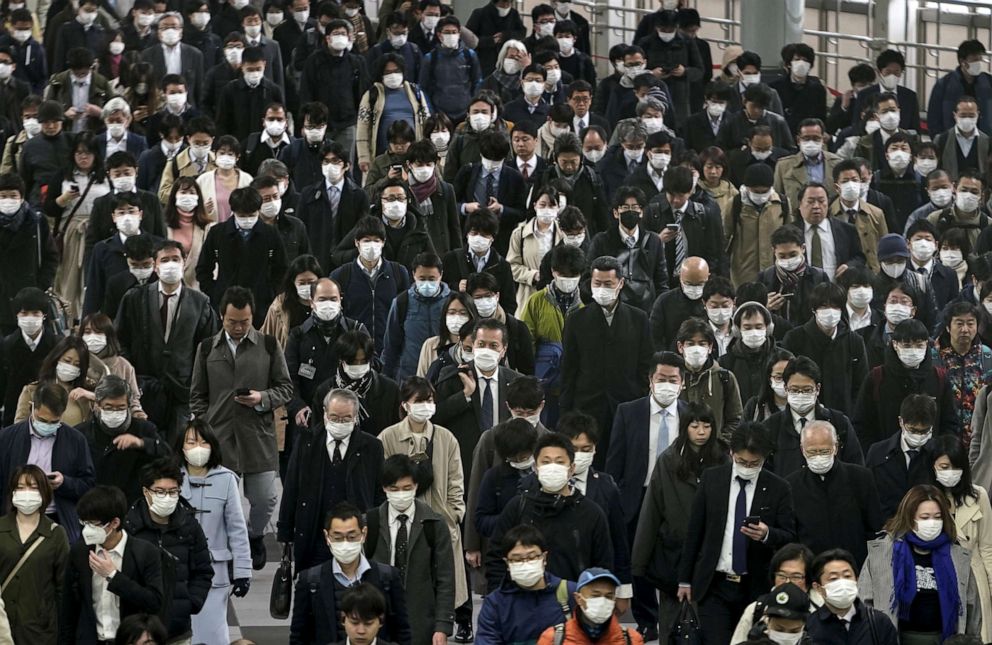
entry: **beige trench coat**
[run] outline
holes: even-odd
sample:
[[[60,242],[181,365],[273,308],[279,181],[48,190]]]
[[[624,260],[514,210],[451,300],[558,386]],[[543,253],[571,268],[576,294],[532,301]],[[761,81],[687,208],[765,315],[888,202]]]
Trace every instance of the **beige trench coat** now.
[[[506,260],[510,264],[512,275],[517,286],[516,299],[518,312],[522,309],[527,300],[536,290],[533,285],[539,278],[541,261],[543,257],[538,237],[535,233],[536,216],[529,221],[519,224],[511,234]],[[563,239],[563,234],[557,226],[553,226],[550,230],[551,237],[547,252]]]
[[[433,452],[432,459],[434,482],[430,489],[421,499],[446,520],[451,535],[455,583],[455,607],[459,606],[468,599],[468,593],[461,536],[459,524],[465,515],[464,473],[460,457],[459,442],[452,433],[446,429],[428,422],[424,433],[419,435],[413,432],[406,418],[399,423],[384,429],[378,437],[383,446],[385,458],[398,454],[412,455],[425,452],[428,440],[433,436]]]
[[[971,569],[976,583],[981,608],[982,624],[981,636],[983,642],[992,642],[992,509],[986,489],[976,484],[975,491],[979,497],[977,502],[971,498],[966,498],[963,505],[954,509],[954,517],[960,545],[971,552]]]

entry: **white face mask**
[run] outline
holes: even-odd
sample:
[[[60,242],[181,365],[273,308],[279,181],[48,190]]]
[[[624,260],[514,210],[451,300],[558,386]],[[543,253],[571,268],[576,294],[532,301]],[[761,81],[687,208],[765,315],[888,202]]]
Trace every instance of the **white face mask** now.
[[[706,312],[707,316],[712,323],[717,326],[721,326],[729,322],[733,312],[731,306],[726,308],[706,308]]]
[[[281,199],[276,199],[268,202],[264,202],[260,208],[261,214],[270,220],[275,218],[279,213],[281,209]]]
[[[822,153],[823,145],[821,141],[800,141],[800,149],[805,156],[809,158],[813,158],[817,157]]]
[[[908,306],[899,304],[886,304],[885,307],[884,314],[887,321],[894,327],[901,322],[910,318],[912,314],[912,308]]]
[[[489,372],[495,370],[498,366],[500,358],[500,352],[487,348],[476,348],[473,353],[473,360],[476,367],[483,372]]]
[[[587,149],[589,150],[584,150],[583,155],[590,163],[595,164],[601,160],[605,154],[605,149]]]
[[[107,344],[107,338],[105,334],[90,333],[92,334],[84,334],[83,339],[87,346],[88,350],[92,353],[97,354],[105,348]]]
[[[197,206],[199,202],[199,196],[195,194],[177,194],[176,199],[176,207],[181,210],[187,212],[193,211]]]
[[[941,188],[929,192],[929,196],[932,203],[939,208],[943,208],[949,205],[953,200],[953,189],[949,188]]]
[[[910,245],[911,252],[914,259],[921,263],[928,262],[933,256],[936,250],[936,246],[933,241],[925,239],[919,239],[911,242]]]
[[[682,387],[678,384],[666,382],[655,382],[652,387],[653,396],[658,403],[663,407],[668,407],[676,400]]]
[[[893,170],[898,171],[904,170],[908,167],[911,160],[911,154],[908,152],[900,150],[893,150],[888,153],[887,158],[890,166]]]
[[[225,170],[233,169],[236,163],[236,159],[234,155],[226,154],[218,154],[215,161],[218,168]]]
[[[642,121],[648,133],[651,134],[661,131],[663,124],[663,119],[660,117],[643,117]]]
[[[454,49],[458,48],[460,41],[460,34],[441,34],[440,40],[443,47],[450,49]]]
[[[359,253],[362,258],[368,262],[376,262],[381,256],[383,246],[383,242],[371,241],[359,242]]]
[[[910,432],[903,430],[902,434],[903,440],[909,448],[918,449],[927,443],[932,438],[932,429],[924,434]]]
[[[40,492],[33,490],[24,490],[22,491],[14,491],[12,495],[12,504],[21,514],[30,515],[34,513],[41,507],[42,499]]]
[[[804,632],[790,633],[777,631],[769,628],[766,633],[769,639],[778,645],[795,645],[800,642],[804,635]]]
[[[772,379],[770,379],[770,385],[773,392],[776,396],[782,399],[787,399],[787,394],[785,389],[785,385],[784,381]]]
[[[561,53],[567,56],[573,51],[574,47],[574,38],[566,37],[556,39],[559,45],[559,49]]]
[[[418,402],[410,404],[407,409],[408,414],[411,419],[416,422],[421,423],[428,421],[434,416],[436,409],[435,404],[430,402]]]
[[[498,304],[498,299],[494,296],[478,298],[475,301],[476,307],[480,315],[484,318],[488,318],[495,314]]]
[[[411,173],[414,179],[418,183],[422,183],[427,181],[434,175],[435,165],[429,165],[427,166],[415,166],[411,167]]]
[[[805,60],[792,60],[790,66],[791,73],[797,78],[803,79],[807,77],[811,68],[811,64]]]
[[[982,71],[982,61],[974,61],[966,63],[966,69],[967,73],[971,76],[978,76]]]
[[[13,215],[21,208],[22,200],[10,198],[11,199],[0,199],[0,213],[7,215]]]
[[[585,239],[585,233],[580,233],[575,235],[570,235],[566,234],[563,238],[563,243],[570,246],[576,247],[580,247],[584,243]]]
[[[769,158],[772,154],[772,150],[757,151],[752,149],[751,154],[755,159],[759,161],[763,161]]]
[[[325,428],[328,434],[332,439],[341,440],[349,437],[352,433],[355,426],[354,422],[337,422],[329,421],[325,416]]]
[[[282,12],[277,13],[273,12],[266,15],[266,20],[268,24],[272,27],[276,27],[283,21],[284,17]]]
[[[108,532],[103,526],[95,526],[88,524],[84,524],[82,531],[82,536],[84,543],[88,546],[94,546],[101,545],[107,541],[108,537]]]
[[[59,362],[56,367],[56,375],[59,381],[66,383],[70,383],[79,378],[81,371],[79,367],[65,362]]]
[[[582,611],[583,615],[591,622],[597,625],[603,624],[610,620],[614,613],[615,607],[615,600],[604,597],[593,597],[585,599],[586,606]]]
[[[574,471],[576,475],[581,475],[587,472],[593,461],[595,455],[595,451],[591,452],[576,452],[574,463],[575,469]]]
[[[313,303],[313,312],[316,318],[323,321],[330,321],[335,319],[341,312],[341,303],[338,301],[321,301]]]
[[[815,406],[817,398],[817,392],[807,394],[801,393],[787,393],[787,401],[790,408],[797,414],[804,415],[810,412]]]
[[[345,374],[352,380],[359,380],[364,378],[369,372],[372,366],[368,363],[355,365],[343,364],[342,367]]]
[[[437,26],[441,16],[434,16],[424,15],[422,19],[423,26],[429,31],[433,31]]]
[[[949,469],[945,470],[935,470],[936,479],[940,484],[946,488],[953,488],[959,484],[963,475],[963,470],[959,469]]]
[[[440,150],[446,149],[450,141],[450,133],[447,131],[440,131],[431,133],[430,138],[435,147]],[[475,125],[471,123],[471,117],[470,119],[470,125],[472,125],[473,129],[477,129]],[[481,128],[485,130],[485,127]],[[488,123],[488,116],[487,121]]]
[[[469,316],[458,314],[448,314],[446,317],[446,327],[451,334],[457,335],[462,327],[469,321]]]
[[[756,479],[762,470],[762,466],[752,467],[746,467],[734,462],[733,466],[733,470],[735,477],[739,477],[748,481],[752,481]]]
[[[119,428],[127,422],[129,415],[129,410],[121,410],[119,411],[100,411],[100,420],[103,425],[112,430]]]
[[[698,300],[702,297],[703,285],[687,285],[684,283],[680,283],[683,293],[688,299],[693,301]]]
[[[158,33],[159,34],[161,42],[170,47],[174,46],[180,42],[181,38],[181,32],[177,29],[166,29]]]
[[[416,494],[416,489],[405,491],[386,491],[387,501],[392,508],[399,512],[404,512],[413,504]]]
[[[810,471],[816,474],[822,475],[830,471],[834,463],[834,455],[828,455],[826,456],[816,456],[806,457],[807,465]]]
[[[535,99],[539,98],[544,93],[544,83],[540,81],[527,81],[522,83],[523,91],[528,98]]]
[[[861,182],[855,181],[846,181],[840,185],[840,194],[842,199],[848,202],[853,202],[859,199],[861,191]]]
[[[153,271],[153,267],[129,267],[129,271],[139,282],[144,283],[144,281],[148,280],[151,275]]]
[[[761,347],[765,344],[767,337],[767,329],[755,329],[751,330],[741,330],[741,339],[743,344],[750,349],[756,349]]]
[[[969,192],[958,192],[955,199],[955,205],[961,212],[970,213],[976,211],[979,207],[980,200],[979,196]]]
[[[822,308],[815,311],[816,322],[821,328],[828,329],[835,329],[841,320],[841,310],[836,308]]]
[[[581,278],[579,277],[572,277],[556,276],[554,279],[554,283],[556,288],[563,293],[568,294],[574,293],[578,286]]]
[[[349,41],[348,36],[339,34],[330,36],[329,41],[329,45],[330,49],[336,52],[344,51],[348,47]]]
[[[926,177],[931,172],[937,168],[937,160],[930,158],[917,158],[915,162],[915,167],[922,177]]]
[[[937,538],[943,531],[943,520],[939,519],[927,519],[923,520],[916,520],[916,526],[914,533],[923,541],[928,542]]]
[[[386,219],[395,222],[403,220],[407,211],[407,202],[386,202],[382,204],[382,212]]]
[[[521,471],[531,471],[535,462],[535,461],[532,455],[525,460],[521,462],[508,461],[508,464],[515,469]]]
[[[910,369],[916,369],[923,361],[927,352],[927,348],[907,348],[895,346],[895,351],[900,361],[906,367]]]
[[[905,271],[906,265],[906,260],[900,260],[895,262],[888,262],[882,261],[881,266],[883,272],[891,278],[896,279],[900,278]]]
[[[349,564],[356,561],[361,555],[363,548],[363,542],[354,542],[342,541],[340,542],[329,542],[329,547],[334,559],[343,564]]]
[[[881,128],[887,131],[892,131],[897,129],[899,125],[901,115],[899,111],[895,111],[893,112],[887,112],[879,115],[879,123]]]
[[[244,71],[244,78],[249,87],[257,87],[262,81],[264,75],[263,71],[255,70],[257,71]]]
[[[160,517],[168,517],[172,515],[178,505],[179,497],[164,496],[162,497],[152,494],[149,504],[149,510],[156,515]]]
[[[113,186],[116,191],[125,193],[134,191],[136,181],[136,177],[132,174],[127,176],[120,176],[112,179],[111,181]]]
[[[402,86],[403,82],[403,73],[390,73],[383,75],[383,82],[386,88],[391,89],[396,89]]]
[[[238,228],[242,230],[251,230],[257,223],[258,219],[258,215],[244,217],[236,215],[234,216],[235,222]]]
[[[140,216],[128,214],[115,217],[113,220],[118,231],[125,236],[129,237],[138,233],[140,229]]]
[[[957,268],[963,261],[963,256],[961,251],[956,249],[948,249],[944,250],[941,250],[939,255],[941,263],[951,268]],[[2,204],[0,204],[0,209],[2,209]]]
[[[663,173],[669,166],[671,159],[671,155],[664,153],[649,153],[649,163],[653,169],[659,172],[659,174]]]
[[[201,29],[205,28],[209,23],[212,15],[208,12],[196,12],[191,15],[191,21],[195,28]]]
[[[390,34],[388,38],[390,45],[395,49],[399,49],[405,46],[408,40],[408,34]]]
[[[593,300],[602,307],[610,307],[617,299],[617,292],[615,288],[607,287],[593,287],[591,290]]]
[[[686,366],[692,369],[700,369],[706,362],[710,353],[710,348],[702,346],[685,346],[683,349],[683,355],[685,360]]]
[[[325,178],[333,184],[337,183],[341,178],[343,174],[343,165],[332,163],[324,163],[322,166],[322,171]]]
[[[873,287],[852,287],[848,293],[848,301],[855,309],[861,309],[869,305],[873,298]]]
[[[193,448],[184,449],[184,454],[187,461],[192,467],[199,468],[204,466],[208,463],[211,453],[211,447],[198,446]]]
[[[537,471],[538,479],[543,489],[549,492],[557,492],[563,489],[567,485],[569,478],[569,467],[560,464],[550,463],[538,466]]]
[[[28,118],[23,120],[22,124],[26,134],[30,137],[36,136],[41,130],[41,125],[37,118]]]
[[[544,578],[544,572],[545,568],[543,559],[539,559],[529,562],[508,562],[508,570],[511,580],[519,586],[525,588],[530,588],[537,584]]]

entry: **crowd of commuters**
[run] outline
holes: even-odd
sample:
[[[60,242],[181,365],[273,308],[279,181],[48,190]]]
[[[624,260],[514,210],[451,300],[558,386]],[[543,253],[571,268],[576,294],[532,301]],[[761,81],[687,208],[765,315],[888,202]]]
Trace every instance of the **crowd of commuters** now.
[[[0,501],[0,645],[228,644],[228,608],[250,592],[255,574],[281,549],[294,566],[289,643],[442,644],[641,645],[694,625],[701,643],[969,645],[992,642],[992,214],[992,81],[980,41],[961,42],[955,67],[923,98],[902,84],[907,62],[895,48],[849,68],[849,86],[827,92],[810,45],[786,43],[774,64],[734,45],[718,51],[698,35],[702,17],[683,0],[664,0],[641,20],[631,41],[594,53],[589,21],[566,0],[536,5],[524,16],[510,0],[494,0],[462,17],[439,0],[382,1],[375,16],[358,0],[60,0],[34,5],[12,0],[0,6]]]

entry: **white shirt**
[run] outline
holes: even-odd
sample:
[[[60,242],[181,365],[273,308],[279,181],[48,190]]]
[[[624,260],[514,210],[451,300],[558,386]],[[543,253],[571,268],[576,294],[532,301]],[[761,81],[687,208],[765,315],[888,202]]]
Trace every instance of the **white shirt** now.
[[[900,430],[900,448],[903,452],[906,463],[907,469],[910,466],[911,458],[907,451],[912,450],[916,450],[918,454],[922,450],[922,446],[919,448],[910,448],[906,442],[904,436]]]
[[[72,106],[81,111],[89,102],[89,91],[91,80],[86,80],[81,82],[72,77]],[[78,119],[80,122],[84,119]]]
[[[806,418],[806,424],[808,424],[815,420],[815,407],[807,412],[805,415],[798,415],[790,406],[789,411],[791,412],[794,429],[798,435],[804,426],[799,419]]]
[[[113,640],[120,625],[120,597],[108,590],[109,580],[94,572],[92,576],[92,588],[93,606],[95,615],[97,640]],[[120,570],[128,536],[126,531],[121,530],[121,539],[116,546],[108,551],[101,546],[96,547],[96,553],[107,553],[119,572]]]
[[[168,312],[166,324],[166,328],[163,330],[164,334],[164,340],[168,341],[172,329],[173,323],[179,303],[179,299],[182,288],[181,280],[176,290],[168,300]],[[159,311],[162,305],[165,300],[164,296],[165,292],[162,284],[159,280],[158,284],[159,300]],[[232,350],[232,354],[235,354],[236,346]]]
[[[377,273],[381,269],[383,261],[381,255],[376,265],[370,270],[362,263],[361,259],[355,259],[361,269],[370,279],[374,278]]]
[[[494,371],[491,377],[485,377],[476,365],[475,369],[479,400],[481,406],[485,393],[485,388],[491,388],[492,404],[492,417],[494,424],[499,424],[499,367]],[[483,431],[489,429],[483,427]],[[487,383],[484,379],[489,379]]]
[[[388,505],[387,515],[390,533],[390,555],[389,564],[395,567],[395,550],[397,535],[400,525],[398,517],[401,514],[395,510],[391,505]],[[408,541],[408,547],[410,543],[409,541],[416,508],[416,502],[414,502],[406,510],[403,514],[407,516],[406,522]]]
[[[911,264],[908,270],[919,273],[919,269],[921,268],[925,269],[925,275],[928,279],[932,274],[934,263],[933,257],[924,264],[920,265],[916,263],[915,259],[911,259]]]
[[[120,141],[115,140],[108,131],[107,135],[106,158],[118,151],[123,152],[127,152],[127,132],[121,137]]]
[[[856,605],[852,604],[848,610],[843,616],[839,616],[839,618],[849,632],[851,623],[856,614]]]
[[[867,306],[864,315],[857,314],[851,307],[850,304],[846,304],[846,308],[848,315],[850,331],[855,331],[867,327],[871,324],[871,308]]]
[[[40,331],[35,339],[32,338],[22,331],[22,337],[25,343],[31,352],[35,351],[40,343],[43,336],[43,331],[44,330]]]
[[[573,119],[573,128],[576,134],[580,134],[582,130],[590,125],[589,115],[588,112],[585,116],[581,117],[575,116]]]
[[[717,340],[718,352],[718,357],[726,354],[729,344],[733,337],[733,335],[729,328],[726,333],[722,332],[719,328],[711,322],[709,322],[711,328]]]
[[[678,399],[664,409],[654,397],[650,395],[649,400],[650,408],[648,450],[648,466],[644,486],[648,485],[659,455],[657,451],[659,432],[661,425],[661,412],[665,411],[668,436],[666,445],[671,446],[678,437],[679,429]]]
[[[260,142],[268,145],[273,148],[281,144],[286,144],[290,143],[290,139],[287,133],[283,132],[282,137],[275,139],[271,138],[267,132],[263,130],[260,138]]]
[[[167,74],[182,74],[181,48],[180,44],[170,47],[163,44],[162,45]]]
[[[738,573],[733,570],[733,540],[740,527],[736,524],[736,505],[740,487],[732,467],[730,478],[728,511],[720,554],[715,571],[731,574]],[[746,515],[750,515],[757,482],[757,478],[749,482],[745,489],[746,503]],[[760,576],[766,572],[748,572]]]
[[[336,440],[328,433],[326,436],[326,449],[329,460],[333,462],[334,458],[334,452],[336,447],[339,447],[342,461],[347,453],[347,449],[350,442],[350,435],[344,439]]]
[[[529,178],[533,176],[536,166],[536,156],[532,156],[530,160],[527,161],[521,160],[518,156],[517,161],[517,167],[521,174],[524,174],[526,168],[526,176]]]
[[[588,467],[583,473],[574,475],[570,482],[573,488],[584,495],[586,494],[589,472]]]
[[[664,187],[664,179],[663,174],[658,174],[656,170],[648,165],[648,175],[656,187],[659,192],[663,191]],[[678,213],[673,213],[673,216],[678,216]]]
[[[834,241],[831,229],[826,218],[817,226],[821,245],[823,270],[832,281],[833,281],[837,266]],[[807,262],[813,267],[812,259],[813,247],[812,249],[813,227],[808,224],[805,225],[805,238],[807,253]]]
[[[227,344],[231,352],[233,358],[237,359],[236,358],[237,349],[241,342],[236,341],[225,331],[224,337]],[[242,337],[242,342],[244,339]]]
[[[633,234],[627,234],[623,227],[619,225],[619,233],[622,241],[627,248],[627,239],[633,239],[635,248],[639,240],[639,227],[635,228]]]

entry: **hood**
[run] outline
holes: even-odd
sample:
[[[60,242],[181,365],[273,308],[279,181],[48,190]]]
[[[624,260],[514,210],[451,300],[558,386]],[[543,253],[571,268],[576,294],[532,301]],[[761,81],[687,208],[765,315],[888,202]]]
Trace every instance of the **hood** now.
[[[583,495],[577,491],[573,490],[572,494],[567,496],[547,494],[538,487],[533,488],[526,490],[522,493],[530,513],[539,518],[548,518],[558,516],[566,510],[578,504]],[[533,481],[536,483],[536,475]]]

